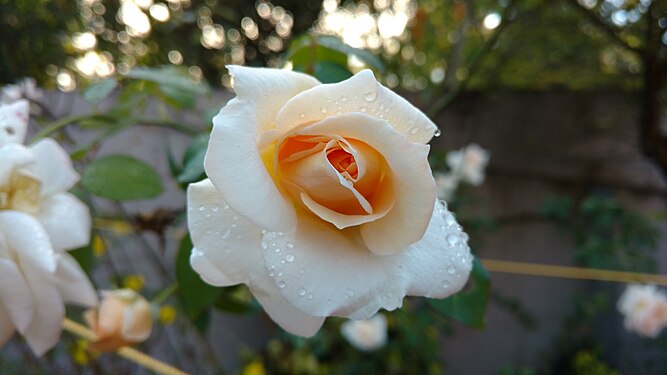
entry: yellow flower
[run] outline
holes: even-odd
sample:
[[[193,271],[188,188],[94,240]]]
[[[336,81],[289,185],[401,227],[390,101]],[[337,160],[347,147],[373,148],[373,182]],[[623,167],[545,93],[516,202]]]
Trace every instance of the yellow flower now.
[[[253,362],[249,364],[243,369],[242,375],[265,375],[266,373],[265,369],[261,362]]]
[[[159,315],[159,320],[163,325],[167,325],[171,324],[175,320],[177,313],[175,309],[171,306],[169,305],[165,305],[160,308]]]
[[[124,287],[132,290],[138,292],[142,290],[145,284],[145,279],[143,276],[139,275],[129,275],[125,277],[124,276],[123,283]]]

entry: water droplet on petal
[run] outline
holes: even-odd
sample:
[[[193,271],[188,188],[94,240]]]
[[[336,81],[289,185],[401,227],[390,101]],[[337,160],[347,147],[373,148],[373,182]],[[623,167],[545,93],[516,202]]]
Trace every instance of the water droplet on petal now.
[[[302,297],[306,295],[306,290],[304,288],[300,288],[298,292],[300,297],[301,295]]]
[[[305,116],[305,114],[304,113],[300,113],[299,116],[300,118],[304,118]]]
[[[229,236],[231,232],[231,228],[229,228],[225,230],[222,234],[221,238],[224,239],[228,238],[228,236]]]
[[[285,261],[289,263],[293,262],[295,260],[295,256],[292,254],[287,254],[285,258]]]
[[[291,242],[287,242],[286,247],[290,249],[294,248],[294,244]]]
[[[414,135],[419,131],[419,127],[417,126],[412,127],[409,131],[410,135]]]
[[[284,289],[286,287],[286,283],[284,281],[280,281],[278,284],[278,286],[280,289]]]
[[[450,246],[454,246],[459,242],[459,238],[457,234],[451,233],[447,235],[446,239]]]
[[[212,211],[217,212],[221,209],[220,208],[218,205],[215,205],[211,207]]]
[[[320,109],[321,113],[323,113],[323,114],[327,112],[327,110],[328,110],[326,106],[323,105]]]
[[[434,136],[437,137],[439,137],[441,134],[441,130],[438,128],[437,127],[434,133]]]
[[[204,211],[205,210],[205,206],[201,205],[203,206],[199,206],[199,211]]]
[[[276,253],[280,253],[281,251],[282,250],[278,247],[276,247],[275,250]]]
[[[367,108],[362,106],[361,108],[360,106],[360,111],[365,113],[366,111],[367,113]]]
[[[449,265],[447,268],[447,272],[450,274],[454,274],[456,272],[456,268],[452,265]]]
[[[307,298],[310,300],[312,300],[313,299],[313,295],[314,294],[310,293]]]
[[[377,91],[375,90],[373,90],[368,92],[363,95],[363,99],[368,102],[372,102],[376,100],[377,96]]]
[[[448,289],[450,284],[448,280],[442,280],[441,284],[443,288],[447,289],[447,287]]]

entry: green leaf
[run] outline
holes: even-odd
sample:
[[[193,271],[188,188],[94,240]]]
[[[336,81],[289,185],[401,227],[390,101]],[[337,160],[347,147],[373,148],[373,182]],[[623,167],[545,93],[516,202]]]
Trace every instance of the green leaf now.
[[[489,274],[478,259],[476,257],[473,262],[473,268],[471,272],[470,281],[474,284],[467,290],[441,300],[432,299],[428,301],[437,311],[451,318],[459,321],[469,326],[477,328],[481,328],[485,325],[484,317],[489,296],[490,285]]]
[[[194,139],[185,152],[183,160],[183,167],[177,178],[178,182],[183,183],[189,183],[201,180],[205,177],[204,164],[204,158],[207,150],[209,138],[209,134],[203,134]]]
[[[83,98],[90,103],[95,104],[106,98],[113,90],[117,87],[118,83],[116,79],[112,77],[113,78],[109,78],[97,81],[88,86],[83,93]]]
[[[320,62],[315,65],[314,75],[317,79],[323,83],[337,83],[345,80],[351,77],[352,73],[347,70],[347,68],[332,62],[324,61],[325,62]]]
[[[179,248],[176,261],[176,279],[178,283],[178,295],[183,304],[185,312],[191,320],[197,324],[201,320],[206,321],[204,314],[215,303],[223,289],[214,287],[205,283],[195,271],[190,267],[190,256],[193,246],[188,234],[181,242]]]
[[[194,94],[199,94],[199,95],[207,93],[209,89],[207,85],[202,83],[196,83],[190,79],[186,71],[185,71],[176,67],[164,66],[163,67],[151,68],[135,68],[124,75],[125,77],[140,80],[154,82],[161,86],[170,87],[166,90],[179,90]]]
[[[88,167],[83,174],[81,180],[82,186],[95,195],[106,198],[118,200],[130,200],[150,198],[157,196],[162,192],[163,188],[161,178],[153,168],[141,161],[129,156],[123,155],[112,155],[95,160]]]
[[[384,71],[384,65],[381,59],[370,52],[362,49],[352,47],[346,44],[339,38],[327,35],[321,36],[310,34],[306,34],[294,40],[291,44],[286,57],[293,62],[294,69],[304,71],[313,74],[317,63],[324,62],[329,62],[337,64],[343,67],[347,66],[348,55],[353,55],[380,72]]]

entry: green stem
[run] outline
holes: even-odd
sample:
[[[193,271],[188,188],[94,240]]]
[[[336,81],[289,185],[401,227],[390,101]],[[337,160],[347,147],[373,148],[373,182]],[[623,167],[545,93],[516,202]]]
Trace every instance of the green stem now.
[[[156,305],[160,305],[165,302],[168,298],[178,290],[178,285],[177,283],[173,283],[167,287],[163,290],[151,300],[152,303]]]
[[[78,122],[90,115],[76,115],[74,116],[69,116],[61,119],[52,123],[46,127],[36,134],[35,139],[43,138],[61,129],[70,124]]]
[[[138,119],[137,124],[145,126],[151,126],[163,128],[179,132],[186,135],[193,136],[199,134],[197,131],[190,128],[179,123],[168,121],[164,121],[148,119]]]

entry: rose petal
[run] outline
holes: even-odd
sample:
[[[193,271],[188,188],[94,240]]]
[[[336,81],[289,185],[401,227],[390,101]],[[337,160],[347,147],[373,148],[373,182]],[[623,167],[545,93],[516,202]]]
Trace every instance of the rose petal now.
[[[299,212],[299,222],[296,230],[288,233],[266,233],[263,240],[270,245],[263,253],[268,269],[273,271],[272,275],[283,296],[299,309],[310,315],[319,316],[335,315],[357,319],[368,319],[381,308],[392,310],[402,305],[403,296],[410,295],[444,298],[460,290],[467,280],[472,264],[467,238],[451,214],[443,206],[437,205],[424,238],[401,253],[389,256],[378,256],[368,252],[352,230],[339,231],[324,221],[314,220],[306,213]]]
[[[25,166],[35,161],[34,155],[30,151],[28,148],[18,144],[10,144],[0,147],[0,160],[3,160],[0,164],[0,186],[6,186],[15,168]]]
[[[257,129],[255,128],[257,121],[257,114],[264,110],[255,108],[250,102],[232,99],[213,120],[214,125],[205,159],[205,171],[222,196],[236,212],[246,217],[260,227],[275,230],[290,230],[295,224],[295,214],[292,204],[287,198],[283,197],[274,183],[261,158],[256,142]]]
[[[30,148],[35,157],[35,163],[30,166],[30,168],[42,182],[41,197],[47,197],[53,194],[67,191],[75,185],[79,180],[79,176],[73,168],[68,154],[52,139],[43,139]]]
[[[22,333],[26,330],[32,318],[33,312],[33,307],[32,294],[23,276],[15,263],[8,259],[0,259],[0,299],[5,307],[7,313],[17,330]]]
[[[362,140],[384,157],[389,169],[388,178],[391,182],[395,199],[393,207],[383,218],[361,225],[361,236],[370,250],[377,254],[386,255],[398,253],[422,238],[431,217],[436,194],[435,185],[427,159],[429,146],[412,142],[397,132],[385,121],[360,113],[351,113],[345,115],[329,118],[301,129],[297,133],[307,135],[332,133],[342,137]]]
[[[403,98],[378,83],[371,70],[365,70],[340,83],[318,85],[294,97],[278,113],[276,124],[280,132],[284,133],[300,125],[318,121],[330,116],[348,113],[366,113],[374,117],[386,120],[400,133],[414,142],[425,143],[429,142],[437,130],[436,125],[418,109]]]
[[[43,272],[52,273],[56,271],[57,256],[53,249],[48,235],[40,223],[34,218],[27,214],[15,211],[0,211],[0,232],[4,233],[7,244],[18,256],[20,264],[22,268],[27,264],[34,265]]]
[[[97,294],[89,279],[76,260],[67,253],[59,254],[58,265],[56,272],[57,287],[60,292],[62,299],[66,302],[74,303],[88,307],[98,304]]]
[[[55,249],[60,250],[66,250],[78,248],[86,245],[90,242],[91,222],[90,213],[87,206],[72,194],[66,193],[61,193],[50,196],[43,200],[41,210],[37,216],[38,219],[43,225],[48,234]]]
[[[147,301],[140,299],[125,308],[123,322],[120,333],[123,339],[133,342],[140,342],[145,340],[150,336],[152,329],[152,322],[150,309],[150,305]]]
[[[208,179],[198,183],[190,185],[188,189],[188,224],[195,248],[191,256],[191,265],[208,283],[219,286],[227,286],[242,283],[248,284],[253,294],[271,317],[275,321],[287,331],[304,336],[311,336],[317,331],[323,322],[323,318],[308,316],[291,305],[282,297],[276,285],[267,273],[261,253],[261,230],[251,222],[236,214],[219,196],[218,192]]]
[[[257,115],[258,134],[265,130],[274,128],[275,117],[280,109],[293,97],[301,92],[320,84],[316,79],[308,75],[292,71],[276,69],[253,68],[231,65],[227,67],[233,79],[233,88],[239,99],[252,103]]]
[[[14,324],[12,322],[9,315],[1,303],[0,306],[0,347],[4,346],[4,345],[12,336],[15,330]]]
[[[62,322],[64,318],[64,305],[59,293],[54,284],[54,279],[44,276],[42,271],[30,264],[26,265],[22,265],[28,284],[33,294],[34,308],[34,314],[31,322],[24,335],[33,352],[38,356],[40,356],[55,345],[58,341],[62,330]]]
[[[29,102],[26,100],[19,100],[14,103],[0,106],[0,147],[7,144],[15,143],[19,144],[24,142],[29,119]]]

